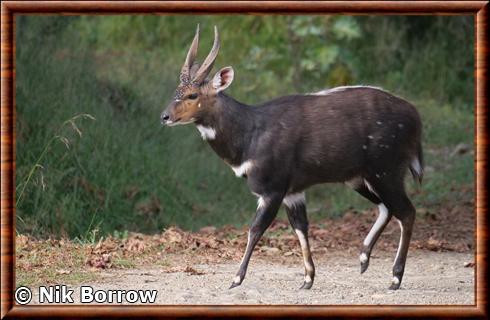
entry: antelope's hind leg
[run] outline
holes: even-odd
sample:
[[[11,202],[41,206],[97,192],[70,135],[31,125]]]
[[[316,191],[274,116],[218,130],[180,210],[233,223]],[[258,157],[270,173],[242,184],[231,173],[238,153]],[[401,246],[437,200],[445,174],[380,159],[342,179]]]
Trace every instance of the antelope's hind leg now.
[[[399,223],[401,231],[399,245],[393,267],[393,276],[392,283],[389,289],[394,290],[399,288],[403,277],[407,256],[415,219],[415,209],[405,193],[399,199],[399,207],[395,210],[393,212]]]
[[[360,256],[361,270],[361,274],[365,272],[368,268],[371,254],[374,247],[377,241],[384,230],[386,226],[391,219],[392,215],[391,214],[383,203],[378,204],[378,216],[375,222],[363,242]]]
[[[350,184],[355,191],[378,206],[379,210],[378,217],[363,242],[359,258],[361,267],[360,272],[362,274],[368,269],[371,253],[376,243],[392,216],[376,192],[366,179],[358,179],[355,184]]]
[[[397,290],[400,286],[402,281],[410,242],[415,218],[415,209],[407,195],[404,187],[403,174],[395,175],[388,181],[381,179],[377,180],[373,179],[373,185],[374,189],[379,195],[386,207],[390,217],[393,215],[398,221],[400,226],[401,232],[398,249],[393,266],[393,274],[392,283],[389,289],[392,290]]]
[[[301,246],[305,270],[304,282],[300,289],[310,289],[313,284],[315,273],[315,269],[309,245],[308,236],[308,222],[306,214],[306,206],[304,193],[298,194],[288,195],[283,202],[285,204],[289,222],[297,235]]]

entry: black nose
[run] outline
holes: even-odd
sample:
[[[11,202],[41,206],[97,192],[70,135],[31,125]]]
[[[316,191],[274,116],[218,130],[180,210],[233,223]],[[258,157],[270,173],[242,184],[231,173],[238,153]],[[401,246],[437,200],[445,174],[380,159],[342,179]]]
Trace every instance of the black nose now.
[[[161,115],[161,123],[164,124],[165,124],[166,121],[169,120],[170,116],[168,114],[164,113]]]

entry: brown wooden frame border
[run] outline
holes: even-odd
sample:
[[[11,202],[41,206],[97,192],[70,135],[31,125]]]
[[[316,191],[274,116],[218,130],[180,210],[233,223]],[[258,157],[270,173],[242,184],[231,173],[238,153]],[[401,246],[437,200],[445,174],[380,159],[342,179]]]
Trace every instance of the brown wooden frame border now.
[[[486,184],[488,180],[487,164],[488,142],[487,131],[488,57],[488,1],[298,1],[192,1],[184,2],[174,1],[162,2],[144,1],[140,2],[122,1],[104,2],[70,1],[37,2],[33,1],[6,1],[1,3],[1,279],[1,318],[35,317],[134,317],[229,316],[292,316],[313,317],[326,316],[359,317],[365,316],[376,317],[470,317],[485,318],[489,317],[487,289],[488,271],[487,257],[488,229]],[[470,306],[273,306],[116,306],[107,305],[86,307],[82,306],[22,306],[14,304],[13,299],[15,276],[15,208],[14,204],[15,148],[15,59],[14,17],[19,14],[220,14],[400,14],[473,15],[475,19],[475,92],[476,109],[475,130],[476,158],[475,162],[477,227],[476,256],[476,305]]]

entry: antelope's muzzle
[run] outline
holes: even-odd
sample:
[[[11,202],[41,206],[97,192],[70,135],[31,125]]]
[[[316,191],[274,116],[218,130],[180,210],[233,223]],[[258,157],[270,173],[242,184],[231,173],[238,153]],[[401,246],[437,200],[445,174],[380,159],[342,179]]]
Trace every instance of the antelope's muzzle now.
[[[160,121],[162,125],[166,125],[170,118],[171,117],[167,114],[169,113],[163,112],[160,117]]]
[[[160,120],[161,124],[166,126],[171,125],[181,119],[175,119],[175,110],[177,102],[173,101],[171,102],[170,102],[166,109],[162,112],[160,116]]]

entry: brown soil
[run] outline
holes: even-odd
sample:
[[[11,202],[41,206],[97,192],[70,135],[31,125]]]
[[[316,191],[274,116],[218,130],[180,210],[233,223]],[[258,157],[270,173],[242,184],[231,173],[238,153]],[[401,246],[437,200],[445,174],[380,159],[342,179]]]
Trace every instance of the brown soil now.
[[[474,268],[464,266],[473,261],[473,254],[448,252],[438,253],[418,250],[409,256],[404,280],[400,289],[396,291],[387,290],[390,283],[393,255],[384,253],[373,257],[368,271],[360,276],[357,256],[342,255],[338,251],[317,259],[317,276],[312,290],[298,290],[303,278],[301,259],[291,257],[288,264],[276,263],[268,263],[262,259],[252,259],[248,274],[242,285],[232,289],[228,289],[238,267],[237,263],[229,264],[203,264],[177,268],[140,267],[128,270],[113,270],[103,271],[98,281],[83,284],[92,286],[96,290],[157,290],[156,304],[314,304],[321,305],[354,304],[438,305],[453,304],[474,304]],[[74,286],[74,302],[79,301],[79,287]],[[38,298],[36,294],[32,301],[36,302]]]
[[[311,224],[309,234],[314,259],[317,266],[317,277],[312,291],[298,291],[302,278],[302,260],[298,240],[285,221],[275,221],[256,248],[248,274],[242,286],[232,290],[227,289],[233,278],[246,245],[247,228],[224,227],[219,229],[207,227],[197,232],[188,232],[172,227],[157,235],[131,234],[125,239],[103,238],[96,244],[78,244],[68,240],[38,240],[22,235],[17,237],[16,264],[17,278],[28,275],[33,280],[28,286],[48,285],[66,282],[75,286],[87,281],[75,280],[82,274],[96,275],[97,280],[90,282],[96,288],[146,289],[151,288],[159,290],[157,303],[172,304],[247,304],[251,303],[322,304],[474,304],[474,270],[475,226],[473,202],[429,210],[422,208],[418,210],[405,277],[400,290],[395,293],[387,290],[391,277],[391,269],[399,238],[399,226],[392,220],[376,245],[369,269],[363,276],[359,274],[358,249],[377,215],[375,209],[359,213],[352,211],[337,219],[328,219]]]

